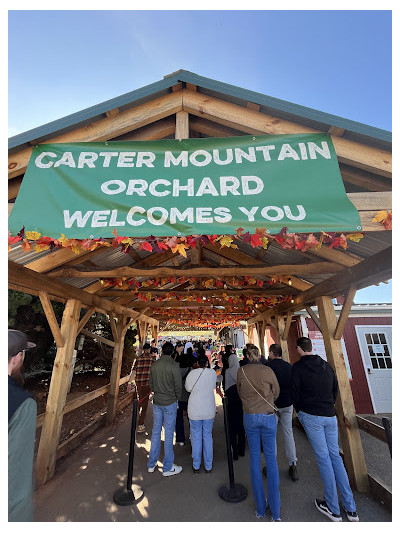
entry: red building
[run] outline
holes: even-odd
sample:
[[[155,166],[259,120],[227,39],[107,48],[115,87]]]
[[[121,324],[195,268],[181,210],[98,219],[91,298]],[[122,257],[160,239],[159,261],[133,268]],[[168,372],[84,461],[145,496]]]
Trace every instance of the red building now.
[[[392,413],[392,304],[353,304],[342,338],[343,353],[350,382],[357,414]],[[309,337],[313,343],[313,352],[326,359],[325,350],[322,335],[317,326],[306,310],[297,312],[293,317],[288,339],[288,346],[291,364],[298,360],[296,349],[296,341],[299,336]],[[267,346],[278,340],[274,328],[268,327],[266,333],[265,341]],[[339,304],[334,307],[339,318],[342,306]],[[315,307],[311,308],[316,315],[318,311]]]

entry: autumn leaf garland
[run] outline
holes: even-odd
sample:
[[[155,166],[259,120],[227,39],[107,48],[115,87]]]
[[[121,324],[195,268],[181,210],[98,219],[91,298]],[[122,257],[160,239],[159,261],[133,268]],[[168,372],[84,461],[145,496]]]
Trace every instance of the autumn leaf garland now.
[[[304,234],[288,233],[285,226],[279,234],[267,234],[266,228],[256,228],[255,233],[245,232],[243,228],[238,228],[235,235],[202,235],[178,236],[159,238],[152,236],[145,238],[119,236],[115,228],[113,232],[114,239],[95,238],[91,239],[68,239],[63,233],[59,239],[53,239],[34,231],[25,231],[24,226],[15,237],[9,231],[8,243],[10,252],[12,244],[21,243],[23,251],[30,252],[40,252],[46,250],[54,251],[59,248],[66,248],[77,254],[83,251],[92,251],[101,246],[119,248],[126,254],[135,244],[139,250],[159,253],[170,250],[187,258],[187,250],[196,247],[198,241],[203,246],[208,244],[237,249],[235,242],[241,241],[255,248],[261,247],[267,249],[272,242],[276,242],[284,249],[294,249],[304,252],[311,249],[318,249],[324,244],[332,248],[340,248],[347,249],[347,240],[358,242],[365,235],[361,232],[345,234],[327,233],[322,230],[318,239],[314,234]],[[378,212],[374,220],[383,223],[387,229],[391,229],[391,213]],[[381,217],[378,221],[378,215]]]

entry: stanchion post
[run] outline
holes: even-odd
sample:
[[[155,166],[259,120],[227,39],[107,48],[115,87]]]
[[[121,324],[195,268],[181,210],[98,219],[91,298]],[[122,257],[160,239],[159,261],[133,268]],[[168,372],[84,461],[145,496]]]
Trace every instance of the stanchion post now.
[[[230,438],[228,414],[228,399],[224,396],[222,399],[224,415],[224,425],[226,441],[227,455],[230,485],[222,485],[217,492],[222,500],[232,503],[237,503],[243,501],[247,496],[247,488],[240,484],[235,484],[234,479],[234,472]]]
[[[115,492],[113,498],[114,502],[118,505],[125,506],[131,505],[138,502],[143,496],[143,490],[138,486],[132,484],[132,480],[134,457],[135,437],[138,407],[138,401],[136,397],[133,402],[131,432],[127,479],[126,488],[122,487]]]

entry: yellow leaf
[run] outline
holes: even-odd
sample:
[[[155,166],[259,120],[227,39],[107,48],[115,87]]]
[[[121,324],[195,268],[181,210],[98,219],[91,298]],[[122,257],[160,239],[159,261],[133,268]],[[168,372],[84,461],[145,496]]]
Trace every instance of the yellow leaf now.
[[[233,242],[233,239],[226,235],[224,235],[219,239],[217,239],[223,248],[224,247],[231,247],[231,243]]]
[[[346,236],[347,240],[350,240],[354,242],[358,242],[362,239],[364,235],[361,233],[352,233],[347,235]]]
[[[133,243],[133,239],[129,238],[130,237],[126,237],[121,240],[121,243],[126,244],[132,245]]]
[[[61,238],[57,240],[61,245],[63,247],[67,247],[69,243],[69,239],[63,234],[61,234]]]
[[[34,249],[35,253],[36,253],[49,249],[49,245],[45,244],[39,244],[41,245],[36,244]]]
[[[372,220],[374,222],[380,222],[384,221],[387,217],[388,215],[387,211],[383,210],[379,211],[378,211],[375,216]]]
[[[37,240],[41,237],[41,233],[39,233],[35,231],[29,231],[25,232],[25,237],[30,240],[36,241]]]
[[[262,247],[265,249],[267,249],[268,243],[269,241],[267,237],[263,237],[262,240]]]
[[[177,244],[177,245],[171,248],[172,252],[174,253],[178,252],[178,253],[186,258],[187,257],[186,250],[187,246],[186,246],[183,244]]]

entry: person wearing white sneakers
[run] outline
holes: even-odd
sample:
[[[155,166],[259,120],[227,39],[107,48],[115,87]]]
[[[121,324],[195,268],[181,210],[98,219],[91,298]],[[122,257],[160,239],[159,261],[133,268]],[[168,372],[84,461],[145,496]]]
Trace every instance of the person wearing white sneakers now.
[[[312,353],[312,341],[306,337],[299,337],[296,347],[300,360],[293,364],[290,383],[290,389],[294,407],[297,412],[299,420],[303,426],[315,455],[324,487],[325,499],[315,499],[315,505],[317,509],[331,520],[337,522],[342,521],[339,505],[337,488],[339,488],[344,509],[349,521],[358,522],[359,520],[353,495],[342,459],[339,454],[338,439],[338,429],[335,408],[335,403],[338,392],[338,382],[332,367],[319,356]]]
[[[181,396],[182,390],[182,380],[179,365],[171,358],[175,347],[169,342],[165,342],[162,348],[162,354],[160,358],[152,364],[149,381],[150,389],[154,392],[153,403],[153,427],[150,452],[147,467],[149,472],[154,472],[161,450],[161,431],[163,425],[165,431],[163,469],[163,476],[166,477],[178,474],[182,471],[182,467],[174,464],[173,438],[176,419],[178,401]]]

